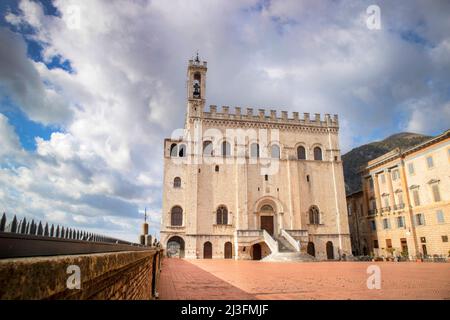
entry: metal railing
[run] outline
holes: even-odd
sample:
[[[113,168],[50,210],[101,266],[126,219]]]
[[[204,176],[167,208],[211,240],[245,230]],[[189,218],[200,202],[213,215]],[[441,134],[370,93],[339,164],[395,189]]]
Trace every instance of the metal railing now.
[[[82,254],[121,251],[128,251],[147,250],[150,248],[139,244],[93,233],[57,225],[34,221],[35,220],[28,221],[24,218],[20,220],[14,215],[12,220],[8,221],[4,212],[0,220],[0,258],[9,258],[56,255]]]

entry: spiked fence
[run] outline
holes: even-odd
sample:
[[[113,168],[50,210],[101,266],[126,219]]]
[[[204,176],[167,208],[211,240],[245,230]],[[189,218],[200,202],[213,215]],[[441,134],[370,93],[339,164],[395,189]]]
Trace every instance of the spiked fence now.
[[[44,223],[40,221],[28,221],[24,218],[19,220],[15,215],[11,221],[8,221],[4,212],[0,220],[0,258],[26,257],[52,255],[94,253],[120,251],[125,251],[148,250],[148,247],[138,244],[106,236],[53,224]]]

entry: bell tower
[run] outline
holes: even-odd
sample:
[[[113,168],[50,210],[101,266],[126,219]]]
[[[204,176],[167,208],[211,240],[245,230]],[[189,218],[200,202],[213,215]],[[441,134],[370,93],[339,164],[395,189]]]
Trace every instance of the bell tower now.
[[[207,61],[200,61],[199,57],[197,52],[196,58],[193,60],[189,60],[189,63],[187,73],[187,86],[188,104],[187,117],[200,117],[204,108],[205,102],[206,75],[207,69]]]

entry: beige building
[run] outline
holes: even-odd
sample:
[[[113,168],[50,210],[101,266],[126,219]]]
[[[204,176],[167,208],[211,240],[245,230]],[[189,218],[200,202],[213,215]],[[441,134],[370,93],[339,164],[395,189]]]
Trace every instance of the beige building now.
[[[342,164],[338,140],[338,117],[326,114],[323,118],[317,113],[312,119],[306,112],[301,118],[296,111],[291,117],[283,110],[280,117],[274,109],[268,113],[260,108],[256,114],[251,107],[244,111],[238,106],[233,111],[225,105],[220,111],[214,105],[205,110],[205,98],[207,63],[197,59],[189,61],[187,73],[187,106],[185,127],[176,131],[164,143],[164,170],[163,209],[161,223],[161,244],[166,247],[168,256],[180,256],[188,258],[218,258],[286,260],[330,259],[336,259],[351,253],[346,207]]]
[[[353,254],[371,253],[377,256],[403,256],[412,259],[425,256],[440,256],[447,257],[450,252],[450,245],[448,241],[450,229],[450,129],[442,134],[408,150],[395,149],[369,162],[367,166],[363,171],[363,191],[347,196]]]

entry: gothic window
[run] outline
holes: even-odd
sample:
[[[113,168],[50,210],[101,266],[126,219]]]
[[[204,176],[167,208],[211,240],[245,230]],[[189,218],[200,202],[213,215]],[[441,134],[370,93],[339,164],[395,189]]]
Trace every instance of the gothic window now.
[[[203,144],[203,154],[207,156],[212,156],[213,154],[213,145],[211,141],[204,141]]]
[[[222,156],[227,157],[231,155],[231,146],[229,142],[225,141],[223,141],[222,144]]]
[[[173,157],[177,157],[178,153],[178,149],[177,144],[172,144],[170,148],[170,156]]]
[[[316,225],[320,224],[320,214],[319,210],[317,206],[311,206],[309,210],[309,220],[310,224],[312,224]]]
[[[301,146],[300,145],[297,149],[297,156],[298,160],[305,160],[306,158],[306,152],[305,147]]]
[[[174,178],[173,187],[176,188],[180,188],[181,186],[181,181],[180,177],[176,177]]]
[[[279,159],[280,157],[280,147],[277,145],[272,145],[271,150],[271,157],[275,159]]]
[[[250,156],[253,158],[258,158],[259,156],[259,145],[256,143],[252,143],[250,147]]]
[[[171,213],[171,225],[174,226],[182,226],[183,218],[183,211],[181,207],[180,206],[176,206],[172,208]]]
[[[322,149],[319,147],[315,147],[314,150],[314,160],[318,160],[321,161],[322,159]]]
[[[216,213],[217,223],[219,225],[227,225],[228,223],[228,211],[226,207],[224,206],[219,206]]]

